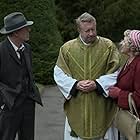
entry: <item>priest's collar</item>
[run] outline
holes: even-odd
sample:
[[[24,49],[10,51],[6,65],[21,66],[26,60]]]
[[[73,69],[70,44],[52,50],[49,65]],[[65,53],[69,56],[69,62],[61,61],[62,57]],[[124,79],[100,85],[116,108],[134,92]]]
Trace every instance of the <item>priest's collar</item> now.
[[[80,34],[79,37],[82,42],[85,46],[89,46],[93,43],[85,43]],[[98,40],[98,35],[97,38]]]

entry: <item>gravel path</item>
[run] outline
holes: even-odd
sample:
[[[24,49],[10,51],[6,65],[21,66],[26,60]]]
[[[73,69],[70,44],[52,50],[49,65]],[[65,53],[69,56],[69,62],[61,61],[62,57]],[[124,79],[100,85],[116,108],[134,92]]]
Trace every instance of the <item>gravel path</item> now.
[[[43,102],[44,106],[42,107],[38,105],[36,105],[36,121],[35,126],[36,124],[35,131],[35,140],[63,140],[63,136],[64,124],[65,116],[63,110],[63,106],[64,100],[62,95],[56,86],[48,86],[43,90],[42,97]]]

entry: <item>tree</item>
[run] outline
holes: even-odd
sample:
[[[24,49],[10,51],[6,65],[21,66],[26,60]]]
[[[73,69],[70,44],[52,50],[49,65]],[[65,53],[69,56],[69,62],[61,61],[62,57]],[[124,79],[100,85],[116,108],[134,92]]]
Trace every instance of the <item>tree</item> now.
[[[0,3],[0,9],[4,12],[0,12],[0,25],[2,28],[3,24],[3,17],[8,14],[12,12],[18,11],[23,12],[25,16],[29,19],[34,21],[34,24],[31,29],[32,29],[31,35],[30,42],[33,52],[33,73],[34,71],[36,81],[43,84],[52,84],[53,82],[53,68],[55,64],[58,53],[59,48],[62,43],[62,40],[57,27],[57,23],[55,17],[56,16],[55,9],[54,1],[52,0],[42,0],[38,1],[26,0],[1,0]],[[0,36],[0,40],[2,40],[4,36]]]
[[[73,1],[75,0],[68,1],[60,0],[56,0],[57,9],[57,16],[59,28],[61,32],[61,34],[64,40],[64,42],[77,36],[77,33],[75,29],[74,23],[74,19],[78,17],[80,15],[85,12],[88,12],[94,16],[97,20],[97,30],[99,35],[104,36],[111,39],[116,42],[120,40],[122,37],[124,30],[128,29],[139,29],[140,19],[139,21],[140,16],[140,12],[139,9],[140,5],[140,1],[138,0],[91,0],[93,1],[87,0],[85,1],[81,0]]]
[[[140,23],[140,19],[139,21],[140,15],[139,9],[140,5],[140,1],[136,0],[130,1],[132,0],[119,0],[109,5],[106,8],[100,18],[99,22],[100,24],[99,33],[110,38],[114,41],[120,41],[120,40],[123,36],[123,32],[127,29],[140,29],[139,27]]]

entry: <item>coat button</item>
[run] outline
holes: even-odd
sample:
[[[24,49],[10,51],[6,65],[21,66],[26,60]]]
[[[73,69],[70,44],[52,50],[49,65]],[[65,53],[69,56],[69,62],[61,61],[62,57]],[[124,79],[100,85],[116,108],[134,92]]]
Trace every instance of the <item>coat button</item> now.
[[[35,94],[32,94],[32,97],[35,97]]]

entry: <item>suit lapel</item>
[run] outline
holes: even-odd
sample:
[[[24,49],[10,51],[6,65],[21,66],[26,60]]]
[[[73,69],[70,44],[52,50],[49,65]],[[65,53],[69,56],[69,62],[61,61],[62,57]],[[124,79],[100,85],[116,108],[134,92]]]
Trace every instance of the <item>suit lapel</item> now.
[[[30,57],[30,56],[26,48],[25,49],[23,53],[24,54],[25,60],[27,67],[28,71],[32,71],[31,70]]]
[[[21,63],[12,45],[8,39],[7,39],[5,43],[6,43],[6,47],[7,47],[10,55],[15,61],[16,62],[19,64],[21,64]]]
[[[21,65],[21,62],[16,53],[12,45],[8,39],[6,39],[5,44],[5,45],[8,49],[9,53],[12,58],[13,60],[14,58],[14,61],[20,65]],[[26,45],[24,43],[25,49],[23,52],[25,58],[26,66],[27,64],[27,69],[30,74],[31,70],[31,66],[30,57],[29,51]]]
[[[32,77],[32,73],[31,75],[32,71],[31,66],[30,53],[28,48],[24,43],[25,48],[24,52],[23,52],[25,60],[25,61],[27,68],[30,78]]]

